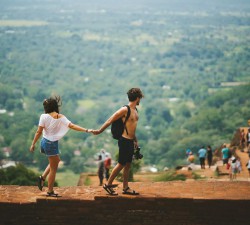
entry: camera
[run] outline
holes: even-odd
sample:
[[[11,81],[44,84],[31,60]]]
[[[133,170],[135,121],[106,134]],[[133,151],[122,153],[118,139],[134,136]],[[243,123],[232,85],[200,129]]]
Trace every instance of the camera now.
[[[136,160],[144,158],[143,157],[143,156],[140,152],[140,147],[139,146],[135,149],[134,156],[134,157]]]

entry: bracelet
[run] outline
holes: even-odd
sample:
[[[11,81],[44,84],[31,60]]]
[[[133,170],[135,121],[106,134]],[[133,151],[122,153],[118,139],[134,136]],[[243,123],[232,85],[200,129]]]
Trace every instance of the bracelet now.
[[[87,134],[88,133],[88,129],[86,129]]]

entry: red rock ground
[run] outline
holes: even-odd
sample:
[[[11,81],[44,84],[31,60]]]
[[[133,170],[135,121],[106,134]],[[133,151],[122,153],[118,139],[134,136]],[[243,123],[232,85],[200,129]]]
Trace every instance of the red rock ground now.
[[[232,182],[228,181],[177,181],[173,182],[132,182],[130,187],[141,193],[139,196],[128,196],[122,194],[122,187],[120,183],[117,189],[119,196],[108,196],[101,186],[88,186],[65,187],[55,188],[55,191],[62,195],[61,199],[93,200],[98,197],[125,198],[174,198],[203,199],[241,199],[250,200],[250,183],[247,181],[236,181]],[[42,192],[35,186],[0,186],[0,202],[8,202],[24,204],[35,202],[41,198],[47,198],[51,199],[51,197],[46,197],[46,191]]]

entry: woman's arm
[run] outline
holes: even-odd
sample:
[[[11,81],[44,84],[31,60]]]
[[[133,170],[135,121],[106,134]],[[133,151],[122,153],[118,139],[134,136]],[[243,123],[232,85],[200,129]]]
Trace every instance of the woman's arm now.
[[[68,127],[71,129],[78,131],[86,132],[89,133],[87,132],[91,132],[93,131],[86,128],[84,128],[78,125],[71,123],[70,123]]]
[[[37,141],[40,137],[42,135],[43,127],[39,126],[38,127],[38,128],[35,134],[34,138],[30,147],[30,152],[34,152],[35,148],[35,145]]]

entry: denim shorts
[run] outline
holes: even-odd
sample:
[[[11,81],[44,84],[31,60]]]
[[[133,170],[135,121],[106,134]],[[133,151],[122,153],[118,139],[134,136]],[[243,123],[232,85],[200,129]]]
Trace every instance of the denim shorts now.
[[[52,156],[59,155],[60,153],[58,147],[58,141],[50,141],[45,138],[42,138],[41,143],[41,153],[43,153],[47,156]]]

